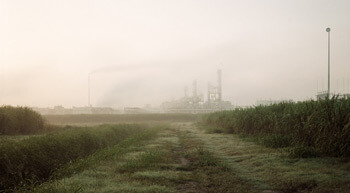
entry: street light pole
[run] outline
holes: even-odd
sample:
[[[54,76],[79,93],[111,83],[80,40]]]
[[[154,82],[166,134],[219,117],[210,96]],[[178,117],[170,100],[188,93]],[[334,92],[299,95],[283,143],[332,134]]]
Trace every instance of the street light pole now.
[[[329,28],[330,27],[326,28],[326,30],[328,33],[328,98],[330,98],[330,33],[331,29]]]

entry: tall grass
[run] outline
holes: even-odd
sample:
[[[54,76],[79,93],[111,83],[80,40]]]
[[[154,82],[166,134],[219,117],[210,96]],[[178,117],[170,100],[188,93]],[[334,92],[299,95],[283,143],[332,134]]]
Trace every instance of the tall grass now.
[[[341,157],[350,157],[350,99],[344,99],[333,97],[334,98],[323,100],[312,100],[301,102],[285,102],[268,106],[258,106],[245,109],[238,109],[231,111],[218,112],[210,114],[204,117],[202,123],[211,127],[223,128],[226,132],[256,136],[260,138],[266,139],[266,144],[270,143],[270,147],[279,147],[292,146],[297,148],[293,150],[293,154],[303,154],[298,150],[307,149],[312,154],[317,153],[317,155]]]
[[[44,136],[33,137],[19,141],[10,141],[7,143],[0,144],[0,190],[8,190],[14,187],[48,180],[52,174],[54,172],[65,164],[72,161],[85,157],[95,152],[96,150],[114,145],[120,142],[130,136],[139,132],[144,128],[140,125],[116,125],[114,126],[102,126],[95,128],[72,128],[61,131],[50,133]]]
[[[0,106],[0,134],[7,134],[11,135],[16,134],[29,134],[34,133],[45,130],[45,123],[41,116],[41,115],[29,108],[25,107],[24,107],[23,107],[2,106],[1,108]]]

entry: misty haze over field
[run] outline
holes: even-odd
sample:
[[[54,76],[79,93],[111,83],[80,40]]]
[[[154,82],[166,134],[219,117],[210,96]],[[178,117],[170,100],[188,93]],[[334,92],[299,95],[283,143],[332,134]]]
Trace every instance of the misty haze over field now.
[[[91,102],[93,106],[109,106],[113,107],[153,105],[158,106],[164,101],[183,97],[185,85],[191,90],[193,80],[197,80],[199,94],[206,94],[208,81],[215,83],[217,69],[222,69],[223,99],[238,105],[249,105],[260,99],[285,99],[302,100],[314,97],[317,91],[327,90],[327,37],[326,27],[331,27],[331,91],[350,92],[350,0],[221,0],[216,1],[202,0],[129,0],[125,1],[99,0],[51,0],[1,0],[0,7],[0,104],[10,105],[47,106],[62,105],[67,107],[87,105],[88,75],[91,80]]]

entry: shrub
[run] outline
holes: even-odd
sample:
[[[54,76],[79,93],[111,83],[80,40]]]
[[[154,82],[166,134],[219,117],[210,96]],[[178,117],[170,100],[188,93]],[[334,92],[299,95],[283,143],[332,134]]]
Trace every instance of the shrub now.
[[[10,135],[19,134],[30,134],[45,130],[45,123],[41,115],[29,108],[25,107],[24,107],[23,107],[2,106],[1,108],[0,106],[0,134],[6,134]]]

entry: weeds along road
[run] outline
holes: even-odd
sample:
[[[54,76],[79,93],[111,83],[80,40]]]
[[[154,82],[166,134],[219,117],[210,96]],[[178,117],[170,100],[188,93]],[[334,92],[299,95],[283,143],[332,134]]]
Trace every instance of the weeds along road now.
[[[348,162],[342,162],[337,159],[289,159],[280,151],[262,147],[252,142],[245,141],[233,135],[221,134],[208,134],[200,130],[193,123],[176,123],[158,130],[156,137],[123,147],[122,153],[117,153],[86,169],[82,172],[56,182],[44,184],[35,190],[35,192],[155,192],[263,192],[267,193],[280,192],[349,192],[350,166]]]

